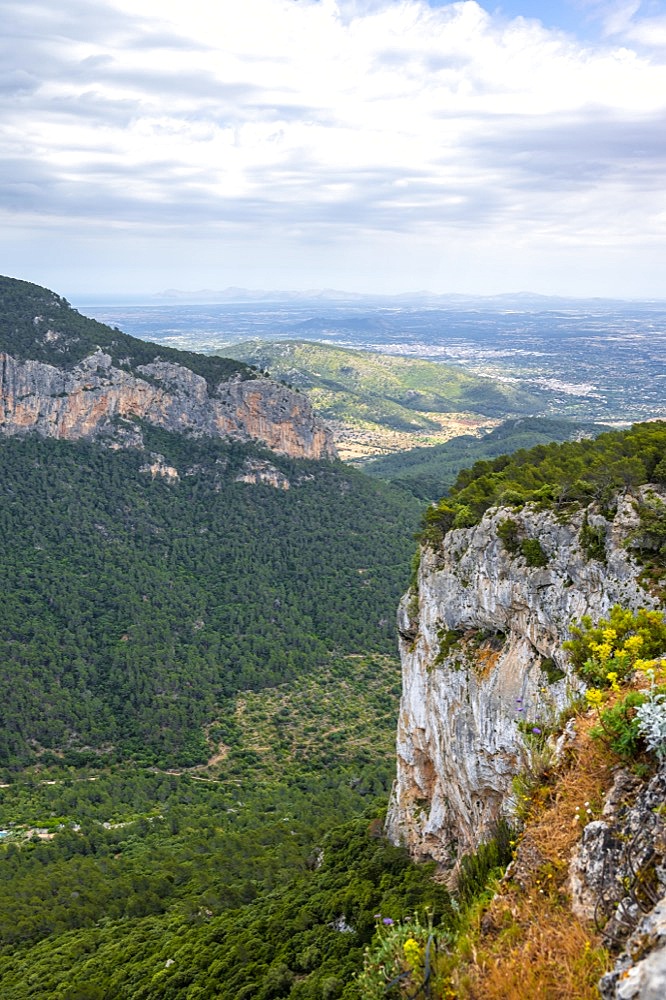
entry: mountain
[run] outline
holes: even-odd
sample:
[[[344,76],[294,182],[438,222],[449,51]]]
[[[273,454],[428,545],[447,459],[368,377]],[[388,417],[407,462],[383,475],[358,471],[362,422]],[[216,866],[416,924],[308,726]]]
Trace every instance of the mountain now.
[[[0,654],[4,663],[0,763],[14,767],[32,761],[124,760],[197,763],[207,758],[206,728],[219,714],[221,700],[239,689],[260,688],[316,669],[333,650],[344,654],[393,651],[393,609],[405,574],[418,503],[335,462],[331,439],[304,395],[261,376],[242,363],[156,347],[84,318],[54,293],[26,283],[3,278],[0,323],[0,489],[2,495],[3,557],[0,567]]]
[[[105,438],[109,444],[141,443],[141,423],[198,437],[207,436],[258,442],[290,456],[311,458],[334,457],[335,451],[329,433],[313,412],[306,398],[260,376],[248,366],[227,359],[213,358],[146,343],[82,316],[61,297],[36,285],[0,277],[0,433],[7,435],[37,431],[41,436],[73,440],[80,438]]]
[[[15,436],[0,442],[0,492],[2,496],[3,558],[0,567],[0,655],[3,661],[0,760],[5,764],[66,754],[74,762],[97,757],[196,762],[207,756],[202,727],[217,718],[220,699],[239,689],[263,687],[317,668],[332,650],[348,653],[392,652],[394,607],[407,572],[418,503],[339,464],[289,459],[251,446],[205,438],[194,440],[144,426],[144,449],[107,450],[97,444]]]
[[[418,506],[414,497],[325,456],[307,458],[261,444],[244,428],[211,432],[206,415],[214,411],[221,385],[271,382],[241,368],[227,380],[204,359],[155,356],[155,346],[129,341],[119,353],[119,332],[103,328],[86,341],[85,319],[63,313],[82,333],[34,312],[34,286],[12,287],[14,321],[5,323],[4,359],[65,386],[58,397],[29,382],[37,399],[27,411],[20,393],[8,398],[6,432],[0,439],[0,651],[2,780],[0,784],[0,995],[8,1000],[185,1000],[382,1000],[390,982],[407,995],[493,1000],[525,996],[592,1000],[599,979],[604,1000],[653,989],[664,967],[663,914],[666,908],[665,740],[666,426],[659,422],[481,461],[459,473],[447,496],[425,510],[414,580],[398,611],[404,686],[399,716],[397,781],[384,828],[398,690],[392,612],[404,587]],[[105,394],[126,398],[127,382],[110,389],[109,369],[136,380],[129,394],[156,391],[163,405],[117,427]],[[90,415],[69,434],[72,399],[95,392],[101,421]],[[197,418],[179,423],[190,375],[204,379]],[[299,424],[298,395],[281,386]],[[93,382],[88,359],[102,355]],[[179,369],[166,381],[162,363]]]
[[[499,311],[541,310],[546,311],[569,310],[591,310],[625,306],[629,311],[658,303],[663,304],[663,300],[625,300],[599,297],[577,298],[528,292],[513,292],[490,295],[480,295],[456,293],[435,293],[424,290],[393,294],[381,293],[362,293],[333,289],[282,290],[278,289],[250,289],[232,286],[221,289],[182,290],[171,288],[156,294],[142,296],[141,301],[196,303],[236,303],[255,302],[284,303],[296,302],[317,303],[337,302],[361,305],[384,305],[388,307],[405,304],[434,308],[462,308]]]
[[[445,911],[449,894],[380,837],[379,809],[389,790],[399,670],[395,658],[394,609],[406,580],[420,504],[411,497],[336,461],[323,435],[320,449],[306,448],[308,399],[233,362],[165,351],[84,319],[53,294],[24,283],[4,282],[0,457],[0,662],[0,849],[3,890],[0,901],[0,993],[4,1000],[145,997],[286,995],[292,986],[304,998],[339,997],[361,965],[377,908],[390,908],[396,919],[421,903]],[[238,388],[261,394],[252,424],[219,425],[219,404]],[[353,937],[346,930],[347,900],[355,900]]]
[[[538,393],[528,392],[509,384],[470,374],[458,367],[417,359],[339,347],[301,340],[282,341],[249,341],[224,348],[235,358],[263,369],[306,393],[317,410],[331,427],[341,456],[351,460],[388,451],[405,451],[419,442],[434,444],[482,426],[492,426],[497,419],[511,414],[531,413],[542,408],[543,401]]]

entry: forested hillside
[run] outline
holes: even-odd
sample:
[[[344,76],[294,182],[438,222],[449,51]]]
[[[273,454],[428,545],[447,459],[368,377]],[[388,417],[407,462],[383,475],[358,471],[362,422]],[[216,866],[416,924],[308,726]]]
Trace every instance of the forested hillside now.
[[[135,372],[138,366],[151,363],[155,358],[180,364],[206,378],[211,389],[218,383],[235,375],[243,379],[254,378],[256,373],[245,364],[225,358],[211,357],[188,351],[182,351],[144,341],[82,315],[61,296],[36,284],[0,276],[0,350],[19,360],[29,359],[52,364],[60,368],[70,368],[100,347],[111,356],[115,363],[123,366],[125,370]]]
[[[507,420],[480,437],[467,434],[456,437],[444,444],[418,448],[365,461],[362,465],[363,471],[372,476],[398,483],[423,500],[436,500],[453,485],[460,470],[471,466],[478,461],[494,459],[521,449],[529,449],[537,445],[596,436],[604,429],[602,425],[535,417],[522,417]]]
[[[521,449],[511,455],[503,455],[491,461],[480,461],[459,473],[447,496],[426,511],[426,523],[439,532],[476,523],[488,508],[495,505],[519,506],[531,501],[561,507],[573,504],[608,503],[618,490],[636,488],[649,482],[662,483],[666,481],[666,424],[663,420],[633,425],[629,430],[606,432],[595,439],[536,446],[530,450]]]
[[[5,658],[13,656],[4,694],[15,765],[27,745],[39,765],[5,772],[10,781],[0,792],[0,825],[4,846],[0,916],[0,989],[6,1000],[274,1000],[368,1000],[357,977],[369,942],[380,956],[377,928],[432,910],[440,941],[440,982],[450,982],[448,968],[461,961],[488,875],[511,856],[508,830],[465,867],[461,895],[454,906],[427,866],[417,867],[382,838],[381,812],[394,771],[393,733],[398,691],[398,665],[390,657],[347,655],[393,649],[392,611],[408,570],[416,502],[337,464],[288,461],[247,446],[194,442],[149,430],[152,453],[106,451],[94,445],[10,439],[2,445]],[[594,499],[611,504],[615,489],[663,478],[665,426],[655,423],[581,442],[545,446],[482,463],[460,475],[450,496],[428,510],[426,534],[476,520],[491,503],[571,505]],[[654,522],[642,539],[663,562],[663,509],[654,506]],[[586,991],[608,963],[596,943],[580,977]],[[28,743],[31,730],[41,732],[39,746]]]
[[[532,413],[543,408],[545,400],[537,391],[527,391],[510,384],[472,374],[461,367],[409,357],[379,353],[305,341],[251,341],[228,345],[224,350],[240,360],[268,370],[273,377],[282,379],[306,393],[317,410],[332,427],[341,456],[348,459],[409,449],[420,443],[431,445],[464,433],[481,425],[487,426],[509,414]]]
[[[0,521],[4,546],[0,566],[0,655],[2,659],[0,753],[3,765],[23,764],[38,755],[64,754],[69,763],[127,758],[195,763],[207,755],[202,726],[214,719],[219,700],[243,688],[257,689],[317,669],[330,653],[394,652],[394,610],[407,576],[418,503],[339,464],[292,461],[246,446],[205,439],[198,442],[144,427],[146,443],[179,473],[177,481],[150,473],[150,452],[102,450],[97,445],[13,438],[0,442]],[[270,471],[287,490],[262,482],[245,482],[249,461]]]
[[[399,693],[399,665],[388,657],[353,657],[329,660],[316,673],[249,696],[246,691],[224,701],[215,739],[224,739],[224,751],[210,767],[178,773],[118,765],[100,770],[62,768],[27,773],[0,791],[0,826],[4,837],[0,873],[0,993],[4,1000],[123,1000],[197,997],[208,1000],[289,996],[303,1000],[331,1000],[343,996],[363,1000],[353,982],[375,928],[374,914],[379,910],[394,920],[410,915],[415,907],[431,906],[438,920],[451,911],[446,890],[432,882],[430,866],[415,867],[403,852],[383,841],[378,813],[386,799],[394,771],[395,715]]]

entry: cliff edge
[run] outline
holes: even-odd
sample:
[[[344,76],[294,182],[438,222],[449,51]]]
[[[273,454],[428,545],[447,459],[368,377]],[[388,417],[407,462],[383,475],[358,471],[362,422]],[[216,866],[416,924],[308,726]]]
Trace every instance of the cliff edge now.
[[[142,446],[141,422],[194,437],[210,436],[258,442],[279,453],[295,458],[319,459],[336,457],[332,435],[314,412],[307,398],[282,384],[263,377],[243,363],[147,343],[81,315],[67,301],[46,288],[0,276],[0,435],[30,434],[67,439],[105,439],[114,446]]]
[[[572,622],[587,614],[598,620],[617,603],[630,608],[659,606],[638,581],[640,569],[626,542],[639,523],[633,496],[624,492],[612,513],[592,505],[568,514],[530,504],[518,510],[493,506],[474,527],[449,530],[439,545],[422,548],[416,585],[401,601],[398,618],[403,680],[397,739],[397,772],[387,820],[387,833],[393,842],[406,844],[415,859],[435,859],[442,868],[452,869],[461,855],[472,852],[491,835],[498,820],[513,814],[512,778],[529,765],[531,749],[525,734],[551,724],[583,684],[573,673],[562,646]],[[604,543],[593,559],[585,542],[585,530],[594,530]],[[665,497],[664,487],[651,487],[657,496]]]

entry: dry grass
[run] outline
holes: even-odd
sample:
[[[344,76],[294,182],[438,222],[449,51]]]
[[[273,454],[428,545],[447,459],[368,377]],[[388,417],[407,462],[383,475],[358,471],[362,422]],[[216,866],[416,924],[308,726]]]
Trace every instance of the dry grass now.
[[[452,990],[446,995],[477,1000],[598,1000],[597,981],[609,966],[608,957],[594,928],[579,921],[570,910],[567,882],[570,856],[582,830],[575,811],[589,803],[594,816],[600,812],[605,791],[611,786],[613,762],[602,745],[588,736],[595,720],[584,716],[577,719],[577,735],[557,773],[548,777],[548,783],[535,790],[529,809],[526,827],[517,844],[514,861],[492,902],[473,916],[467,933],[460,940],[451,971]]]

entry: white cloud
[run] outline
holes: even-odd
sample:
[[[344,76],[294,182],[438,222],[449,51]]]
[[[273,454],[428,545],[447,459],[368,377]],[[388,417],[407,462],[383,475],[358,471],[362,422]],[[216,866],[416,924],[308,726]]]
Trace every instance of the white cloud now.
[[[289,243],[291,266],[313,268],[313,254],[321,260],[322,284],[337,283],[323,273],[350,239],[373,262],[386,257],[389,242],[392,271],[397,271],[403,242],[405,282],[414,288],[426,283],[415,270],[444,244],[473,261],[493,247],[500,256],[511,247],[517,261],[513,287],[525,287],[519,270],[529,253],[583,253],[638,244],[662,249],[666,213],[664,126],[666,119],[666,64],[638,44],[644,27],[636,2],[606,11],[606,29],[623,44],[582,42],[562,31],[548,31],[535,19],[494,17],[472,1],[433,8],[420,0],[379,0],[355,3],[331,0],[188,0],[107,0],[93,6],[83,0],[63,0],[58,6],[6,0],[0,3],[5,38],[0,79],[0,209],[6,230],[48,233],[106,233],[108,239],[142,231],[145,236],[169,242],[191,260],[193,242],[217,248],[220,261],[246,259],[254,245],[269,284],[271,263]],[[383,281],[376,263],[370,283]],[[288,284],[301,285],[296,272]]]

